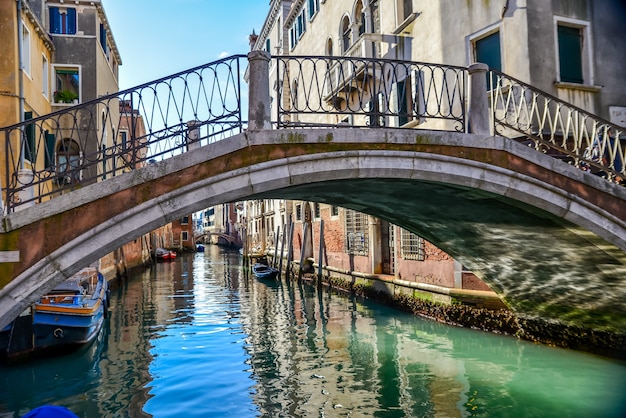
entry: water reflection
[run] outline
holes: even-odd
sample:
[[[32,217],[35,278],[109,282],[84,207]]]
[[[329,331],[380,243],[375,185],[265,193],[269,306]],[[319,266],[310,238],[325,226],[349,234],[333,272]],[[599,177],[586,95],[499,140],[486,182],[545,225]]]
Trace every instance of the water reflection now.
[[[246,345],[256,381],[254,399],[263,416],[375,416],[422,417],[435,416],[456,417],[479,416],[560,416],[583,417],[593,415],[622,417],[625,412],[626,369],[624,365],[581,353],[535,345],[512,338],[442,325],[391,309],[300,284],[285,282],[272,286],[257,284],[250,310],[242,313],[245,331],[250,335]]]
[[[47,403],[67,406],[82,417],[272,417],[279,416],[292,417],[462,417],[477,416],[538,417],[555,416],[586,417],[591,416],[620,417],[625,415],[626,368],[625,364],[571,351],[540,346],[512,338],[438,324],[386,307],[304,284],[289,281],[259,282],[241,267],[240,254],[209,246],[204,254],[180,255],[175,262],[158,264],[151,269],[137,273],[113,290],[111,314],[97,344],[76,354],[14,367],[0,367],[0,417],[18,417],[34,407]]]

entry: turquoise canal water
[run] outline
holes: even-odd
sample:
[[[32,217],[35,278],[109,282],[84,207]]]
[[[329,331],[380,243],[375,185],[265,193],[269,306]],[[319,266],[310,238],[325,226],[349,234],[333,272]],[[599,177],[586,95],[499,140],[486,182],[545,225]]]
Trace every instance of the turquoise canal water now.
[[[583,353],[532,344],[509,337],[442,325],[386,307],[294,282],[262,283],[244,273],[238,253],[223,252],[219,247],[207,247],[207,254],[180,255],[175,262],[159,264],[150,270],[138,273],[113,290],[111,314],[97,344],[74,354],[10,367],[0,366],[0,417],[18,417],[43,403],[67,406],[82,417],[489,417],[622,417],[626,415],[626,364]]]

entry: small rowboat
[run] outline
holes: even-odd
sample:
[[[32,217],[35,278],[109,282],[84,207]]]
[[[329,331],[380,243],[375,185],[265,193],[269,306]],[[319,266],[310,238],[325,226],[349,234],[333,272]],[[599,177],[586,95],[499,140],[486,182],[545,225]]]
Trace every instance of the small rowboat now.
[[[272,280],[278,276],[279,270],[273,267],[260,263],[255,263],[252,269],[254,274],[257,279],[261,279]]]

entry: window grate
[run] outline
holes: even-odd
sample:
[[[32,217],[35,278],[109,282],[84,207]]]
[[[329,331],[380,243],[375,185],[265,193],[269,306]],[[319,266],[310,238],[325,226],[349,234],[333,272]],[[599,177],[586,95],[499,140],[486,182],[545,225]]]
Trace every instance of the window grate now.
[[[346,250],[349,254],[358,255],[368,255],[369,242],[367,217],[368,216],[362,213],[347,209],[345,212],[346,234]]]
[[[424,239],[409,231],[402,229],[401,236],[401,246],[402,258],[407,260],[411,260],[424,261],[425,257],[424,250]]]

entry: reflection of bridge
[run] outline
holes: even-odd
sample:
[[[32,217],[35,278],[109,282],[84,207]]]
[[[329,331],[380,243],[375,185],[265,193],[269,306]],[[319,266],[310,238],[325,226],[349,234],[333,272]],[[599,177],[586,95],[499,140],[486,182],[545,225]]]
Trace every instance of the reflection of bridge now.
[[[212,233],[206,232],[208,233],[202,233],[194,235],[194,239],[198,242],[202,241],[203,242],[208,239],[212,236],[217,236],[218,240],[217,244],[220,245],[236,247],[236,246],[240,246],[241,243],[238,241],[237,237],[224,233]]]
[[[241,57],[224,60],[28,122],[31,127],[17,125],[1,130],[7,140],[8,164],[4,195],[10,213],[4,218],[2,238],[5,264],[0,265],[0,326],[56,283],[124,243],[185,214],[226,202],[260,198],[281,198],[324,202],[372,214],[418,234],[461,261],[499,293],[520,314],[556,319],[589,327],[621,331],[626,328],[626,189],[616,184],[624,174],[624,147],[621,129],[502,74],[489,73],[492,84],[488,91],[482,66],[467,68],[359,59],[341,61],[340,69],[326,58],[274,58],[279,84],[289,86],[288,95],[278,88],[278,97],[270,100],[267,56],[256,52],[250,54],[249,120],[246,132],[240,112],[237,64]],[[122,145],[113,135],[101,136],[100,152],[82,157],[72,168],[55,165],[59,152],[45,138],[74,138],[79,145],[85,131],[83,121],[117,106],[121,100],[141,113],[146,134],[132,136]],[[416,106],[401,111],[390,106],[389,87],[403,74],[420,74]],[[585,160],[582,152],[597,137],[606,161]],[[32,169],[25,170],[15,146],[20,143],[38,158]],[[80,184],[55,181],[69,169]],[[328,122],[329,115],[341,121],[350,115],[352,127]],[[580,170],[584,163],[603,173],[604,178]],[[105,112],[105,122],[115,126],[113,112]],[[389,127],[401,121],[405,129]],[[272,102],[277,116],[269,115]],[[149,159],[161,160],[141,167]]]

